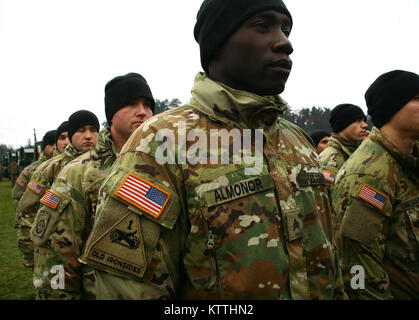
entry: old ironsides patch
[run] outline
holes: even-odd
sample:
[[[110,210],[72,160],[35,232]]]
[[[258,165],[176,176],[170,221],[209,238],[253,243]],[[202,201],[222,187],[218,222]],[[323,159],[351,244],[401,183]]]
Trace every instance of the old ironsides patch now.
[[[89,259],[118,270],[119,271],[133,275],[137,277],[143,277],[145,270],[145,265],[146,261],[145,257],[143,240],[138,215],[130,212],[116,223],[101,237],[93,244],[88,254]]]

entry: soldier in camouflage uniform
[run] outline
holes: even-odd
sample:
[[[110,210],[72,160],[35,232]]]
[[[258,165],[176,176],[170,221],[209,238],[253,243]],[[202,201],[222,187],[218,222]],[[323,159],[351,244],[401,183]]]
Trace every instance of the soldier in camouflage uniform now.
[[[320,153],[320,161],[325,178],[332,185],[337,173],[344,163],[356,149],[364,139],[367,134],[368,125],[366,123],[366,118],[362,109],[357,106],[350,104],[342,104],[335,107],[331,112],[329,122],[334,132],[329,140],[327,148]]]
[[[9,179],[11,180],[12,184],[12,188],[14,187],[16,180],[20,172],[20,168],[19,167],[16,163],[17,162],[13,161],[8,165],[8,171]]]
[[[52,157],[56,147],[55,138],[56,134],[56,130],[50,130],[44,136],[42,142],[42,152],[39,159],[28,166],[24,169],[16,180],[15,185],[12,190],[12,196],[16,210],[16,219],[15,228],[17,232],[18,248],[23,254],[25,262],[24,266],[32,268],[33,266],[33,244],[30,238],[29,233],[31,225],[27,223],[25,216],[21,214],[17,208],[19,200],[20,200],[33,173],[39,165]]]
[[[337,233],[346,290],[352,299],[419,299],[419,144],[417,140],[419,136],[419,75],[410,72],[396,70],[380,76],[370,87],[365,95],[369,113],[375,126],[366,140],[343,166],[337,175],[333,189],[333,206],[336,212]],[[365,281],[364,288],[360,285]]]
[[[48,271],[55,265],[64,265],[65,275],[65,288],[51,291],[50,295],[42,294],[41,299],[95,299],[94,280],[93,269],[85,264],[80,264],[79,258],[93,225],[99,187],[109,171],[123,145],[129,137],[142,123],[153,115],[155,102],[148,84],[140,74],[130,73],[126,75],[117,77],[108,82],[105,88],[105,110],[109,127],[105,127],[99,134],[95,149],[79,157],[68,164],[60,173],[52,186],[51,191],[59,195],[61,199],[57,208],[47,205],[40,207],[35,224],[42,223],[44,216],[50,217],[48,230],[42,234],[34,228],[33,238],[36,245],[43,245],[46,241],[52,250],[48,253],[39,257],[39,264],[45,268],[41,272]],[[48,281],[43,285],[48,287]]]
[[[195,36],[201,47],[201,62],[206,72],[196,75],[190,103],[155,116],[138,129],[128,140],[102,186],[94,228],[88,241],[83,258],[97,270],[97,299],[331,299],[344,297],[343,285],[332,239],[330,208],[326,187],[316,153],[306,133],[280,116],[288,108],[279,95],[283,90],[291,68],[289,57],[293,49],[288,39],[292,24],[291,16],[282,1],[251,1],[204,1],[198,14]],[[215,133],[232,135],[220,147],[210,143]],[[236,148],[233,144],[243,140],[244,145],[237,148],[233,156],[229,151]],[[259,31],[268,25],[264,34]],[[204,47],[212,42],[213,48]]]
[[[40,164],[33,174],[31,180],[18,203],[18,209],[21,215],[24,216],[27,223],[27,228],[31,228],[41,199],[58,175],[64,166],[71,161],[85,152],[94,148],[99,128],[99,123],[95,115],[91,112],[82,110],[75,113],[69,118],[68,131],[70,139],[74,135],[73,140],[74,144],[69,142],[65,149],[64,153],[58,155]],[[86,115],[89,121],[80,121],[79,115]],[[62,141],[59,142],[59,134],[57,137],[57,145],[61,147],[66,144]],[[36,270],[36,256],[35,259],[35,264],[34,273]]]

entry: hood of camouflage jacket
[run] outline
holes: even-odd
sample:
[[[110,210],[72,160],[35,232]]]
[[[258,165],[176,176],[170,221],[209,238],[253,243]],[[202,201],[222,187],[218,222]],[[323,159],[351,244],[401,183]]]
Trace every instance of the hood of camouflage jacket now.
[[[115,145],[111,137],[111,132],[109,126],[106,126],[99,132],[97,140],[95,149],[98,154],[102,154],[110,152],[116,155],[117,156],[119,155],[120,151]]]
[[[279,95],[271,96],[261,96],[248,92],[233,89],[219,82],[212,80],[204,73],[198,73],[195,78],[190,104],[198,110],[202,112],[214,120],[223,122],[235,127],[255,129],[273,125],[278,117],[284,113],[288,108],[287,104]]]
[[[401,152],[394,143],[377,128],[374,126],[370,133],[369,138],[386,149],[400,164],[401,166],[409,171],[419,179],[419,143],[417,140],[414,150],[413,154],[409,154]]]

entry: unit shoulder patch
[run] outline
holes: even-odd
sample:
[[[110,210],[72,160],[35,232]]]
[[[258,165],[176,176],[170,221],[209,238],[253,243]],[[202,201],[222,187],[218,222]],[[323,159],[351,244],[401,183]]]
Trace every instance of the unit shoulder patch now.
[[[170,198],[170,194],[167,192],[148,181],[129,173],[120,185],[115,192],[115,195],[147,213],[155,219],[159,218],[167,204]]]
[[[44,187],[42,186],[34,180],[33,180],[28,187],[29,189],[38,195],[41,193]]]
[[[140,278],[144,275],[146,263],[142,234],[138,215],[134,213],[128,213],[117,222],[95,242],[92,245],[88,253],[88,258],[99,263],[122,272],[130,274]]]
[[[40,202],[53,209],[56,209],[61,199],[61,196],[57,193],[54,192],[50,190],[47,190],[47,191],[43,197],[42,197]]]
[[[384,207],[389,197],[386,195],[369,186],[365,184],[362,188],[358,196],[360,198],[371,204],[377,208],[381,210],[383,210]]]

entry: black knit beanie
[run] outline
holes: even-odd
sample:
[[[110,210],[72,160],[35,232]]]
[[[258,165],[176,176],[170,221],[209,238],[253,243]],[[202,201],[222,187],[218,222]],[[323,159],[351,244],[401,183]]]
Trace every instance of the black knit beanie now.
[[[325,137],[330,137],[331,135],[331,134],[325,131],[316,131],[312,133],[311,132],[310,136],[315,144],[315,146],[317,146],[321,140]]]
[[[50,130],[52,131],[48,131],[44,136],[42,140],[42,142],[41,146],[42,150],[48,145],[55,144],[56,140],[55,139],[56,130]]]
[[[117,76],[108,82],[105,87],[105,112],[108,123],[110,123],[113,116],[118,110],[126,106],[130,103],[139,98],[146,98],[150,100],[154,114],[155,102],[152,93],[144,77],[137,73],[129,73],[122,76]]]
[[[360,107],[352,104],[340,104],[331,111],[330,116],[329,122],[332,128],[334,133],[338,133],[354,122],[362,119],[366,120],[366,116]]]
[[[400,70],[394,70],[378,77],[371,85],[365,93],[365,98],[369,114],[375,126],[381,128],[386,123],[401,109],[413,98],[419,93],[419,76],[416,74],[411,72]]]
[[[61,133],[66,132],[70,131],[69,130],[69,128],[68,121],[64,121],[56,130],[56,135],[55,139],[56,143],[58,141],[58,137],[59,137]]]
[[[246,20],[258,12],[269,10],[276,10],[288,16],[292,25],[292,17],[282,0],[204,0],[197,14],[197,20],[194,29],[194,36],[200,47],[201,64],[205,72],[208,74],[208,66],[215,52],[221,47],[231,34],[235,32],[238,27]]]
[[[68,123],[68,132],[69,140],[71,141],[73,134],[80,128],[86,125],[91,125],[97,128],[98,132],[100,128],[100,127],[98,119],[95,114],[89,111],[85,110],[79,110],[71,115],[69,118]]]

